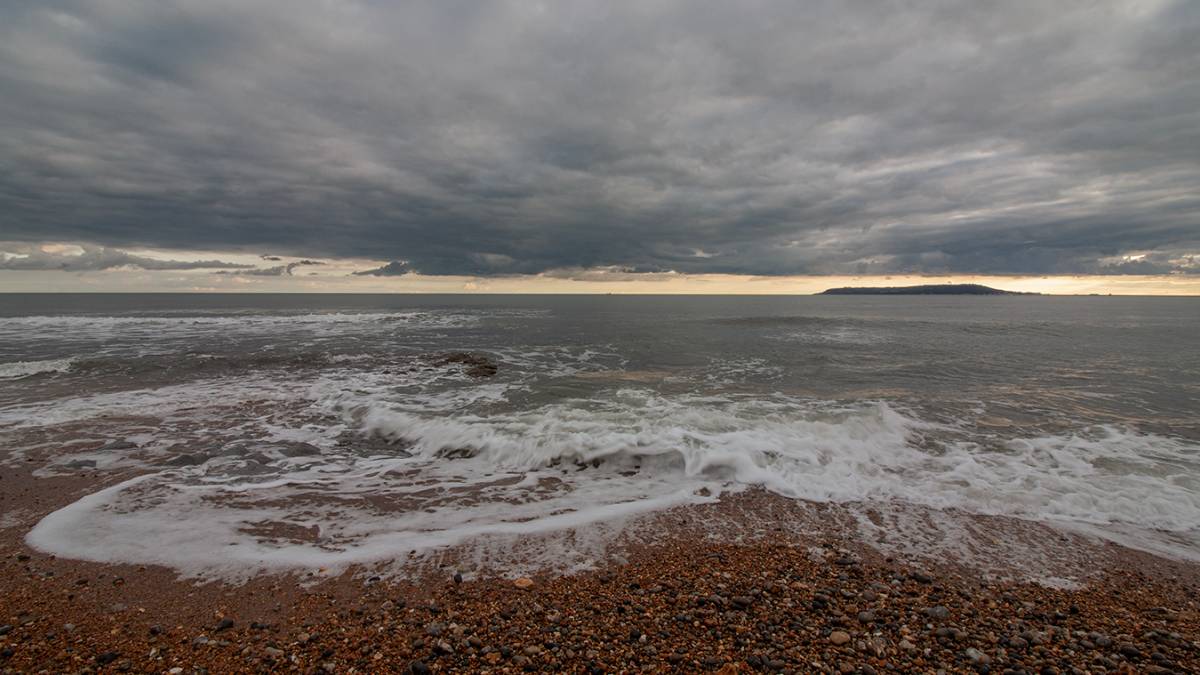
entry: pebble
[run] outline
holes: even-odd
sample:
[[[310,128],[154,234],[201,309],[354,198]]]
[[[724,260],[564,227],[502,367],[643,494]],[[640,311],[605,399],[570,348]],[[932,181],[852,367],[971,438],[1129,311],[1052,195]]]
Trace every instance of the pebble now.
[[[843,631],[833,631],[828,638],[831,643],[835,645],[840,646],[850,642],[851,638],[849,634]]]
[[[534,584],[533,580],[524,576],[523,578],[516,579],[513,583],[514,586],[520,589],[527,589],[533,586]]]
[[[1117,648],[1118,652],[1127,657],[1136,659],[1141,657],[1141,652],[1135,645],[1128,643],[1122,643]]]
[[[948,618],[950,614],[949,608],[939,605],[934,607],[928,608],[925,611],[926,615],[933,619],[943,620]]]
[[[977,665],[980,664],[987,664],[991,661],[990,657],[981,651],[975,648],[969,648],[964,651],[964,656],[972,663]]]

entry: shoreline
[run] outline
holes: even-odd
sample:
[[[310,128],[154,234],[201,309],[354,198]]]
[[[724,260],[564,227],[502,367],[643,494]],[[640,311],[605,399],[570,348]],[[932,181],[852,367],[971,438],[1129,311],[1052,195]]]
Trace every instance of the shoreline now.
[[[966,517],[953,533],[985,532],[992,547],[938,563],[938,548],[923,556],[887,549],[888,514],[866,514],[879,525],[879,542],[854,529],[852,514],[835,506],[795,502],[760,490],[727,496],[715,504],[679,507],[631,522],[595,569],[572,574],[534,573],[530,588],[518,588],[500,563],[450,550],[408,566],[411,579],[379,575],[372,566],[357,566],[329,579],[305,572],[260,574],[241,585],[183,579],[172,569],[150,565],[120,565],[67,560],[28,549],[23,534],[45,514],[123,476],[99,475],[45,479],[8,467],[0,470],[0,493],[6,513],[20,516],[0,529],[0,627],[0,672],[426,672],[632,672],[636,671],[901,672],[1056,672],[1193,672],[1200,669],[1200,564],[1173,560],[1011,519]],[[979,565],[989,554],[1012,557],[1023,547],[1036,565],[1072,565],[1094,572],[1074,585],[1054,588],[1022,579],[1015,559],[1008,577]]]

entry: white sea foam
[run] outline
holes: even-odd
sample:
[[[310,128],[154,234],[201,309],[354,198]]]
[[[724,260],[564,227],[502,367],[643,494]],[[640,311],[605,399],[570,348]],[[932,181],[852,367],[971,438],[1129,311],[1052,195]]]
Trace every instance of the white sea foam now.
[[[488,319],[527,318],[536,315],[512,310],[430,310],[384,312],[329,312],[296,314],[280,313],[255,313],[180,315],[59,315],[0,317],[0,337],[21,340],[42,337],[68,341],[116,338],[132,341],[140,339],[159,340],[172,337],[193,337],[211,334],[266,335],[289,333],[338,336],[356,332],[387,334],[396,331],[426,331],[473,327]]]
[[[1159,548],[1181,556],[1194,551],[1200,514],[1200,448],[1188,442],[1111,427],[1088,427],[1073,434],[981,442],[881,402],[846,405],[789,397],[668,395],[633,387],[604,391],[602,396],[527,407],[505,405],[517,384],[497,382],[422,393],[416,382],[324,377],[303,392],[315,413],[341,419],[340,425],[308,427],[277,421],[257,425],[266,435],[191,466],[162,468],[94,494],[48,516],[28,535],[30,544],[51,553],[94,560],[165,564],[189,574],[237,577],[258,568],[326,568],[419,556],[481,538],[491,541],[589,526],[681,504],[710,501],[722,492],[758,485],[788,498],[852,504],[903,504],[1058,523],[1139,545],[1129,532],[1144,533],[1143,548],[1165,531],[1173,545]],[[337,433],[349,428],[395,441],[394,450],[357,451],[333,443]],[[295,456],[273,450],[275,443],[312,442],[320,453]]]
[[[75,360],[74,358],[55,359],[32,361],[19,361],[7,363],[0,363],[0,380],[17,379],[43,373],[66,372],[70,369]]]

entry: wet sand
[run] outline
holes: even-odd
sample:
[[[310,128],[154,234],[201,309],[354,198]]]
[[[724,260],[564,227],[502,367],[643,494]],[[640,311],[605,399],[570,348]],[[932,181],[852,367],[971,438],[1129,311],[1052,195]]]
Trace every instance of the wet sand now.
[[[1200,672],[1200,568],[1029,523],[960,516],[972,537],[961,559],[949,558],[936,546],[940,523],[930,521],[929,555],[888,545],[895,514],[878,513],[878,541],[865,540],[852,515],[840,508],[793,502],[757,490],[730,497],[717,504],[674,509],[631,523],[595,570],[568,575],[542,573],[520,584],[457,550],[412,564],[407,581],[359,567],[326,579],[317,571],[260,576],[240,585],[180,579],[173,570],[150,566],[107,565],[54,558],[25,547],[24,534],[45,514],[127,476],[86,473],[71,477],[35,478],[27,470],[0,467],[0,672],[636,672],[1074,672]],[[1077,583],[1061,589],[1024,580],[1030,574],[1065,573]],[[906,520],[908,529],[937,514]]]

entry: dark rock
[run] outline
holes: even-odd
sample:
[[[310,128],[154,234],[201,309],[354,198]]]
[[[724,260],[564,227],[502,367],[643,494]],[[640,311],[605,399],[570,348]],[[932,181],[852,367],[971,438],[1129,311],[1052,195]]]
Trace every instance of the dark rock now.
[[[462,573],[456,572],[453,577],[453,579],[454,583],[459,584],[463,583],[463,578],[461,574]]]
[[[0,636],[6,635],[13,630],[13,625],[0,625]]]
[[[431,672],[428,666],[420,660],[416,660],[410,663],[409,668],[410,672],[414,675],[426,675]]]
[[[1141,652],[1135,645],[1128,643],[1123,643],[1117,646],[1118,652],[1127,657],[1135,659],[1141,657]]]
[[[220,620],[214,628],[214,632],[221,632],[228,629],[233,628],[235,624],[234,620],[227,617]]]
[[[461,364],[464,368],[464,373],[471,377],[490,377],[496,375],[498,371],[498,364],[487,356],[465,352],[449,352],[439,356],[433,364],[437,366],[445,366],[453,364]]]
[[[101,665],[106,665],[116,660],[120,657],[120,652],[106,652],[95,657],[96,662]]]

